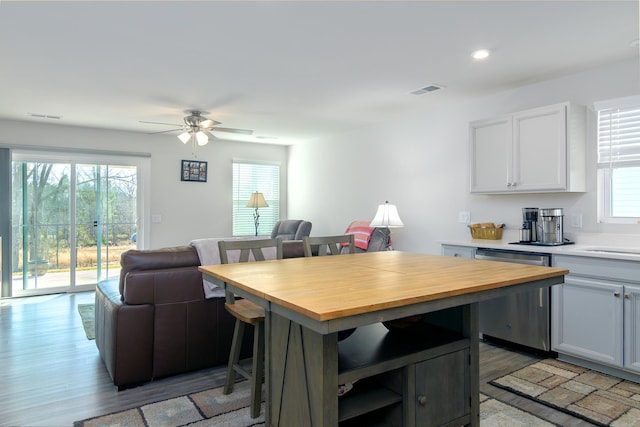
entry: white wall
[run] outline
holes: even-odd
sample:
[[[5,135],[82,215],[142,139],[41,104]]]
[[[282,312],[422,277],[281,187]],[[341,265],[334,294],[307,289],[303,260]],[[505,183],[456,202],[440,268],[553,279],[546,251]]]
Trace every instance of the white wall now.
[[[286,217],[287,211],[287,201],[286,197],[287,181],[286,169],[288,147],[217,140],[204,147],[198,147],[197,160],[208,162],[208,179],[206,183],[184,182],[180,180],[180,160],[193,159],[190,145],[184,145],[173,135],[149,135],[140,133],[15,121],[0,120],[0,145],[16,148],[33,147],[53,147],[73,150],[98,150],[106,152],[151,154],[149,214],[160,214],[163,222],[151,224],[150,217],[142,218],[150,224],[149,231],[148,248],[155,248],[186,244],[193,239],[205,237],[224,237],[232,235],[232,159],[281,162],[282,167],[281,185],[283,190],[281,214]]]
[[[397,249],[439,254],[441,240],[466,239],[469,235],[466,226],[458,222],[458,211],[470,211],[472,222],[503,222],[513,231],[521,225],[521,207],[563,207],[568,218],[575,213],[583,214],[583,228],[578,230],[565,226],[566,235],[573,237],[575,232],[640,234],[640,225],[615,226],[597,223],[594,116],[590,115],[588,142],[588,185],[586,194],[474,195],[469,193],[468,146],[468,123],[474,120],[560,102],[569,101],[591,107],[594,101],[640,94],[638,61],[627,61],[552,80],[538,83],[451,106],[426,108],[420,116],[396,119],[384,124],[328,139],[292,146],[289,155],[289,213],[291,217],[304,218],[313,221],[312,235],[341,233],[351,221],[372,219],[378,204],[388,200],[398,206],[399,213],[405,224],[405,228],[393,230],[394,244]]]

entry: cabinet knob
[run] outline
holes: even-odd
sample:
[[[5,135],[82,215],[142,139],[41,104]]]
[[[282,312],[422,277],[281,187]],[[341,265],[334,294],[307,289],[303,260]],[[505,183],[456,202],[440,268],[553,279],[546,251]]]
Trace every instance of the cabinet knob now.
[[[631,299],[631,294],[627,293],[625,293],[624,298],[627,299]]]
[[[620,292],[618,291],[616,291],[612,294],[616,297],[620,297]]]
[[[460,257],[460,254],[458,253],[454,253],[453,256],[456,257]]]
[[[427,401],[427,397],[423,395],[419,395],[417,399],[419,404],[423,406],[426,405]]]

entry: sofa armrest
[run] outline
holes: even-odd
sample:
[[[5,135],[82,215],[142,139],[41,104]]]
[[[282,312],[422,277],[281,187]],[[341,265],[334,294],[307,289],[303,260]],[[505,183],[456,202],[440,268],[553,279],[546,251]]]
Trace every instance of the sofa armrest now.
[[[202,282],[202,276],[197,267],[176,268],[142,271],[131,271],[125,276],[122,295],[124,303],[130,305],[149,304],[153,305],[186,302],[204,299],[204,292]]]
[[[147,304],[130,306],[124,305],[120,297],[118,286],[118,281],[106,281],[98,283],[95,295],[95,317],[96,345],[115,386],[119,389],[149,381],[152,377],[153,361],[153,328],[154,306]]]

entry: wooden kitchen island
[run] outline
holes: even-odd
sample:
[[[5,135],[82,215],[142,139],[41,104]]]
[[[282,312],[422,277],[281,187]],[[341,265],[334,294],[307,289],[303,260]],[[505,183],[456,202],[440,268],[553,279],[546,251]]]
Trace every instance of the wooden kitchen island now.
[[[479,360],[477,314],[477,302],[515,292],[563,283],[568,270],[392,251],[326,257],[299,258],[253,263],[231,264],[199,267],[205,278],[265,308],[266,352],[266,425],[284,427],[358,425],[421,426],[440,425],[479,425]],[[423,314],[418,326],[389,330],[380,323]],[[353,382],[353,390],[338,398],[338,385]],[[338,332],[358,328],[347,338],[339,342]]]

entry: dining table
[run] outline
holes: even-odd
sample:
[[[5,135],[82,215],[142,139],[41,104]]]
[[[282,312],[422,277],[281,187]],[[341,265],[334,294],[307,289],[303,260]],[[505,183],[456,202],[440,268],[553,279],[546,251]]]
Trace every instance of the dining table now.
[[[260,305],[265,311],[265,421],[267,426],[324,426],[355,425],[380,425],[425,426],[436,425],[479,425],[479,351],[478,302],[514,293],[561,284],[569,270],[563,269],[424,254],[394,250],[377,252],[201,266],[203,278],[236,295]]]

